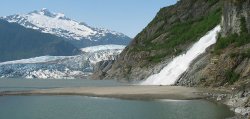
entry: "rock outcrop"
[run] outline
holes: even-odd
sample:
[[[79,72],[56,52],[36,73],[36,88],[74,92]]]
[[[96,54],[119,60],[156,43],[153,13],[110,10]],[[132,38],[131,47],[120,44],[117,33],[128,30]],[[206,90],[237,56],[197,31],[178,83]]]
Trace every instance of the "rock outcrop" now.
[[[241,20],[244,19],[246,20],[246,27],[250,32],[250,1],[248,0],[225,0],[224,3],[222,22],[223,30],[222,34],[225,36],[229,34],[235,33],[240,34],[241,30]]]
[[[225,95],[223,94],[211,94],[210,97],[214,97],[218,101],[230,106],[237,114],[244,115],[240,118],[244,119],[250,116],[250,107],[249,103],[250,99],[250,36],[250,26],[250,20],[249,22],[250,14],[250,0],[225,0],[224,2],[222,18],[222,27],[221,38],[218,39],[218,42],[215,46],[210,48],[207,53],[195,61],[189,69],[182,77],[178,82],[177,85],[188,86],[194,87],[195,86],[200,87],[217,88],[229,91],[229,93]],[[223,47],[218,51],[217,47],[218,43],[222,43]],[[225,40],[221,42],[220,40]]]
[[[111,68],[113,63],[114,63],[115,60],[103,60],[105,61],[101,61],[96,64],[94,68],[94,75],[91,76],[91,79],[102,79],[106,76],[106,72]]]
[[[224,1],[224,5],[222,17],[222,29],[223,29],[221,33],[223,38],[224,37],[227,41],[227,37],[234,34],[239,34],[235,38],[233,37],[234,41],[226,47],[220,50],[220,52],[215,53],[216,48],[212,47],[210,48],[208,53],[195,61],[188,71],[183,76],[180,80],[178,84],[188,86],[208,86],[217,87],[226,85],[230,85],[238,80],[250,80],[250,61],[249,57],[250,49],[250,40],[248,35],[242,45],[237,44],[237,40],[240,40],[242,35],[249,34],[249,29],[250,20],[249,22],[250,12],[250,0],[231,0],[229,1]],[[217,40],[223,40],[222,38]],[[243,23],[241,22],[246,21]]]
[[[163,8],[160,10],[152,22],[140,33],[139,33],[126,49],[122,52],[118,59],[114,63],[111,69],[106,72],[108,74],[103,78],[107,79],[130,80],[142,80],[152,74],[160,71],[172,58],[181,53],[186,51],[191,45],[207,32],[219,24],[221,15],[221,6],[219,0],[181,0],[175,5]],[[181,34],[189,29],[189,31],[178,39],[175,38],[176,34]],[[199,27],[198,29],[194,31],[194,27]]]
[[[242,114],[244,119],[250,114],[249,110],[250,84],[250,16],[250,0],[181,0],[175,5],[164,8],[162,8],[153,21],[140,33],[139,33],[126,49],[121,53],[119,57],[108,71],[100,73],[106,75],[98,78],[125,80],[143,80],[152,74],[157,73],[173,59],[177,55],[184,52],[196,41],[208,31],[220,23],[222,27],[222,31],[215,46],[208,48],[206,53],[202,55],[194,61],[189,69],[182,76],[176,85],[195,87],[203,87],[227,90],[228,94],[216,94],[212,93],[207,95],[216,100],[228,105],[237,113]],[[196,31],[192,32],[195,28]]]

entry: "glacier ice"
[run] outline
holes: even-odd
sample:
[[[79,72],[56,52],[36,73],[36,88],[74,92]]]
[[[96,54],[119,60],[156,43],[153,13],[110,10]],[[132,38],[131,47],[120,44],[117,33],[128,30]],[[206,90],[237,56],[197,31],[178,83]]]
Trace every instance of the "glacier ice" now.
[[[52,79],[62,79],[83,78],[89,76],[93,71],[95,65],[99,62],[105,60],[115,60],[115,59],[119,53],[120,54],[123,49],[115,49],[110,48],[112,49],[101,50],[92,52],[86,52],[80,55],[74,56],[44,56],[32,58],[13,61],[4,62],[0,63],[0,77],[5,78],[3,77],[12,78],[31,78]],[[94,49],[90,47],[89,47],[89,49]]]

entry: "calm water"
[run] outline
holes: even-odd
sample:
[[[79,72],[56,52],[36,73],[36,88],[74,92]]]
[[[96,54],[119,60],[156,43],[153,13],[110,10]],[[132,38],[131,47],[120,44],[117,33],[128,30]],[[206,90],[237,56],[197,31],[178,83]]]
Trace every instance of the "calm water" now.
[[[162,100],[146,101],[124,100],[116,99],[100,98],[96,98],[80,96],[4,96],[0,98],[0,119],[223,119],[227,117],[233,116],[233,114],[226,106],[212,103],[207,101],[201,100],[184,101]],[[36,80],[0,79],[0,87],[2,91],[11,90],[25,90],[45,88],[66,87],[94,86],[113,86],[126,85],[111,81],[101,81],[79,80]]]
[[[96,81],[92,80],[86,80],[80,79],[72,80],[62,79],[58,80],[52,79],[15,79],[1,79],[0,77],[0,91],[9,91],[24,90],[43,89],[53,88],[74,87],[83,87],[92,86],[114,86],[129,85],[125,83],[120,83],[115,81],[109,80]]]

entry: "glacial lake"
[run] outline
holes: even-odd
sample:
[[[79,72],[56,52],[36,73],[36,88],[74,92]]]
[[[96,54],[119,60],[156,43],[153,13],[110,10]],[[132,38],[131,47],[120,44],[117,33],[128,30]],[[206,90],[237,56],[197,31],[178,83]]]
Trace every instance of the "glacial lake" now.
[[[208,101],[202,100],[181,100],[183,101],[175,100],[126,100],[107,98],[100,98],[80,96],[2,96],[0,99],[0,119],[223,119],[235,115],[224,105],[220,104],[216,104]],[[116,81],[103,81],[81,80],[41,80],[33,79],[35,80],[19,79],[0,79],[0,91],[8,91],[42,89],[47,88],[70,87],[93,86],[116,86],[127,85],[127,84],[115,82]]]

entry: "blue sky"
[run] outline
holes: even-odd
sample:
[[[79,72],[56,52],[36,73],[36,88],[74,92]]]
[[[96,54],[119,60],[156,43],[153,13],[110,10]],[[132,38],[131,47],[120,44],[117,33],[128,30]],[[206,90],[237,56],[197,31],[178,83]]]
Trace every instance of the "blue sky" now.
[[[91,26],[107,28],[113,30],[121,32],[131,37],[133,37],[141,31],[155,16],[158,11],[163,7],[176,3],[176,0],[1,0],[0,9],[0,16],[4,16],[19,13],[26,13],[35,10],[39,10],[43,8],[47,8],[53,12],[62,12],[67,16],[75,20],[87,23]]]

